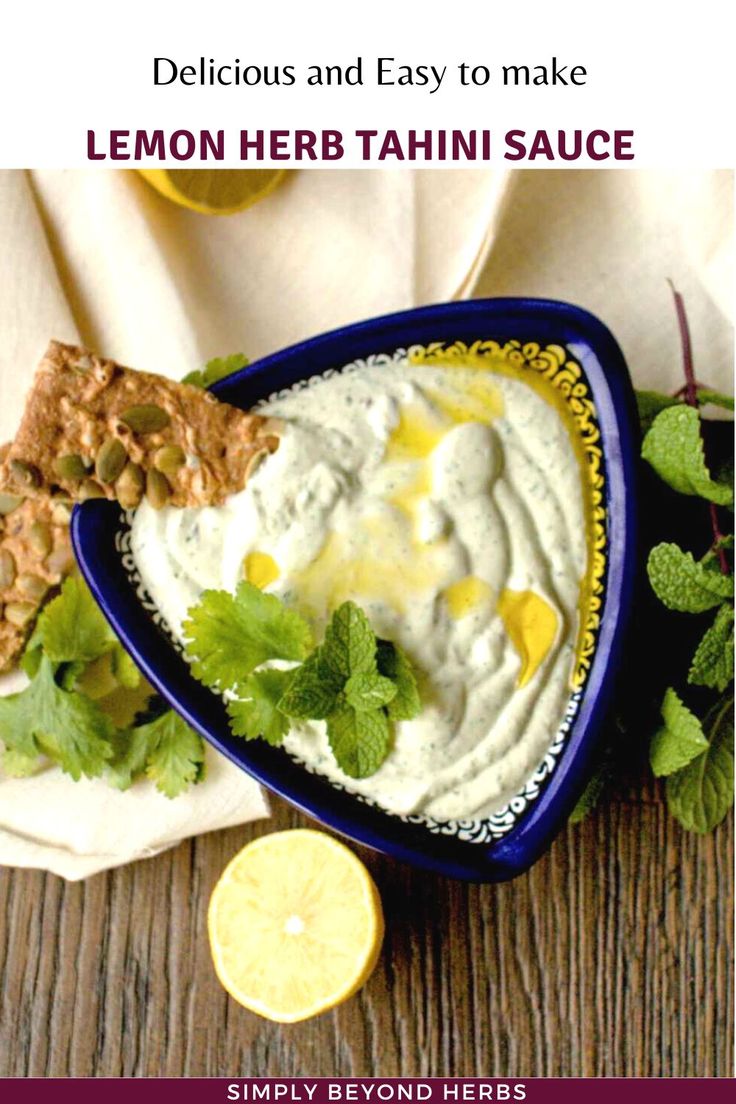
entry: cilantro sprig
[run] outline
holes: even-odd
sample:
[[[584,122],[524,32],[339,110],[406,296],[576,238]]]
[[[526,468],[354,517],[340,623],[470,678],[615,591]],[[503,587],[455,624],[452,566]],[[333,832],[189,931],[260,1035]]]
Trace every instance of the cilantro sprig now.
[[[706,459],[702,407],[709,404],[733,411],[733,399],[696,382],[689,330],[682,296],[672,288],[682,343],[685,386],[673,397],[649,391],[636,393],[643,435],[642,457],[659,479],[647,515],[656,515],[658,502],[672,492],[687,499],[675,498],[669,512],[684,517],[689,499],[698,503],[702,520],[709,523],[710,543],[698,558],[674,540],[660,540],[651,548],[645,565],[649,587],[660,604],[639,613],[637,634],[647,647],[647,659],[638,672],[630,669],[623,690],[616,739],[604,750],[602,762],[579,801],[572,820],[579,820],[592,808],[612,773],[615,759],[623,760],[639,737],[647,748],[650,767],[655,776],[666,779],[665,794],[669,812],[687,829],[702,833],[711,830],[724,818],[734,801],[733,763],[734,579],[731,557],[734,536],[723,532],[733,515],[733,441],[729,464],[713,475]],[[686,689],[667,685],[680,660]],[[653,695],[659,717],[647,732],[649,700]],[[710,618],[698,631],[698,619]],[[698,528],[690,524],[689,541]]]
[[[193,370],[183,377],[182,382],[202,388],[207,389],[220,380],[248,365],[249,361],[241,352],[223,357],[213,358],[206,363],[203,369]]]
[[[338,766],[348,777],[365,778],[378,770],[391,748],[392,722],[413,717],[421,710],[417,684],[409,659],[397,645],[377,638],[364,612],[354,602],[345,602],[333,613],[322,642],[316,647],[306,619],[251,583],[241,581],[234,595],[221,591],[205,591],[199,604],[191,609],[183,627],[187,651],[195,678],[228,695],[227,707],[232,733],[247,739],[262,738],[279,747],[295,720],[325,720],[328,743]],[[296,664],[287,670],[265,665],[278,660]]]
[[[0,698],[0,743],[4,748],[1,760],[4,772],[16,778],[31,775],[48,762],[56,764],[74,780],[104,776],[114,786],[125,790],[137,779],[146,775],[169,798],[177,795],[204,776],[204,749],[201,739],[175,713],[163,707],[117,639],[82,579],[74,575],[65,580],[60,592],[41,613],[21,663],[31,682],[18,693]],[[132,712],[130,723],[119,723],[121,715]],[[141,716],[141,706],[150,714]]]
[[[75,575],[64,582],[60,594],[44,608],[20,662],[31,683],[21,692],[0,698],[0,762],[5,773],[13,777],[30,776],[51,761],[73,778],[104,776],[113,786],[125,790],[141,777],[148,777],[165,796],[173,798],[204,778],[204,745],[199,735],[156,697],[111,629],[83,581]],[[215,359],[184,377],[184,382],[206,389],[249,363],[241,353]]]

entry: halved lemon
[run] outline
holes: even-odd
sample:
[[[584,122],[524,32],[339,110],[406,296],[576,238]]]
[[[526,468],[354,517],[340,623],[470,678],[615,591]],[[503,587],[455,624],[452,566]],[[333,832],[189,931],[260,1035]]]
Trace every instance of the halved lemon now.
[[[153,169],[139,169],[140,174],[162,195],[180,205],[200,213],[224,215],[236,213],[249,207],[263,198],[275,188],[285,175],[285,169],[242,170],[214,169],[187,170]]]
[[[321,831],[299,828],[265,835],[245,846],[226,867],[213,892],[208,913],[209,940],[216,972],[225,989],[242,1005],[267,1019],[285,1023],[297,1022],[317,1015],[348,999],[368,980],[378,960],[384,928],[380,896],[366,867],[346,846]]]

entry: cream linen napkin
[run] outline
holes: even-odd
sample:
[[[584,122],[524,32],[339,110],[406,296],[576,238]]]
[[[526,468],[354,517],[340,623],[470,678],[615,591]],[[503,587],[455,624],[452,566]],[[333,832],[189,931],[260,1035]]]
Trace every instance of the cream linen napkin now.
[[[638,386],[671,389],[681,380],[679,345],[666,278],[670,275],[686,296],[699,378],[725,390],[732,388],[733,173],[519,171],[511,176],[485,172],[299,172],[259,206],[232,219],[208,219],[174,208],[131,173],[78,172],[0,173],[0,441],[12,434],[30,374],[49,336],[78,339],[124,362],[176,376],[214,355],[243,350],[253,358],[340,323],[423,302],[470,295],[540,295],[569,299],[597,312],[615,331]],[[213,753],[207,782],[171,803],[143,783],[122,796],[97,781],[71,782],[54,769],[30,780],[0,782],[0,863],[41,867],[74,879],[161,850],[188,835],[266,815],[267,805],[257,785]]]
[[[505,187],[506,174],[483,171],[441,172],[294,172],[267,200],[239,215],[217,220],[181,210],[156,195],[134,172],[82,171],[0,172],[0,441],[12,437],[32,371],[50,337],[82,342],[122,362],[177,377],[215,355],[241,351],[254,358],[328,328],[379,313],[457,296],[488,250]],[[268,806],[259,786],[218,755],[208,753],[208,780],[171,802],[143,782],[121,795],[96,779],[74,783],[54,768],[28,780],[0,780],[0,864],[45,868],[72,880],[162,850],[186,836],[268,815]],[[0,694],[23,684],[20,675],[0,680]]]

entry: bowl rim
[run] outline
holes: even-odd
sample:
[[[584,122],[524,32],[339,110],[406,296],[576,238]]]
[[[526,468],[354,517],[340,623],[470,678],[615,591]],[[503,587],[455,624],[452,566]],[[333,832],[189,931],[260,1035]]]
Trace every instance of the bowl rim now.
[[[500,330],[518,329],[518,339],[544,338],[567,346],[585,371],[596,408],[606,471],[607,567],[602,618],[596,648],[576,716],[556,765],[541,791],[507,835],[487,845],[430,832],[425,826],[407,822],[334,787],[325,777],[311,773],[263,741],[246,742],[230,735],[222,702],[194,679],[182,657],[171,647],[161,650],[162,635],[140,603],[130,601],[130,587],[114,540],[121,511],[117,503],[94,499],[75,507],[71,521],[72,542],[82,574],[111,625],[153,686],[207,741],[262,784],[310,816],[352,840],[397,858],[451,877],[475,881],[503,881],[523,873],[547,849],[565,821],[585,783],[611,697],[632,605],[637,563],[637,424],[632,384],[622,353],[607,326],[585,309],[562,301],[524,298],[495,298],[442,303],[393,313],[339,327],[263,357],[213,386],[212,391],[221,399],[246,407],[287,385],[370,355],[428,341],[498,339]],[[287,382],[292,366],[299,365],[299,373]]]

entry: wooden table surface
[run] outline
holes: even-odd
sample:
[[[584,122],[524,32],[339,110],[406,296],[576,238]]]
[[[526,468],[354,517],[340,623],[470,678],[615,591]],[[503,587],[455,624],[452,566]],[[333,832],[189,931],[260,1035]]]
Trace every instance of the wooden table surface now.
[[[337,1010],[305,1024],[284,1027],[262,1021],[233,1002],[219,986],[210,963],[206,933],[206,902],[220,870],[239,847],[259,833],[305,822],[280,802],[271,821],[205,835],[156,857],[73,884],[40,872],[0,870],[0,1075],[335,1075],[520,1075],[730,1075],[732,1071],[732,832],[730,823],[704,839],[680,831],[655,794],[631,791],[606,804],[580,826],[567,828],[529,874],[502,886],[464,885],[409,869],[370,852],[363,852],[381,890],[388,924],[380,966],[362,992]]]

